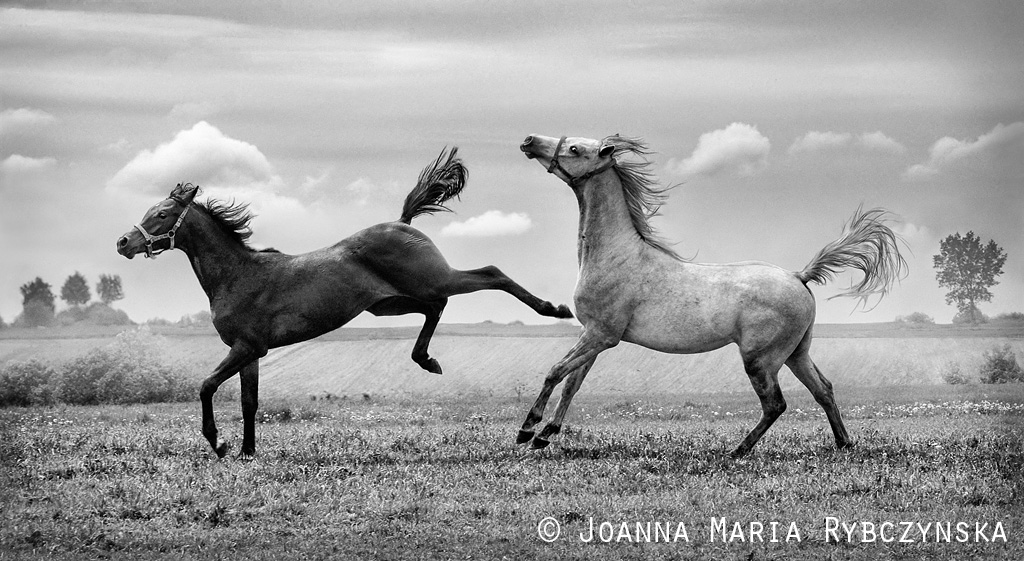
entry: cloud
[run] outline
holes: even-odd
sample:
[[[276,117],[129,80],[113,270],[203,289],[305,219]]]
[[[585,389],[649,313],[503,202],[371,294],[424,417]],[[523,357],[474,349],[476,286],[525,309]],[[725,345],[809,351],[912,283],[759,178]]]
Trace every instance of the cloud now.
[[[794,154],[802,152],[809,152],[841,147],[848,145],[852,137],[851,133],[845,133],[810,131],[803,136],[795,140],[788,150],[788,154]]]
[[[490,210],[478,216],[470,218],[463,222],[453,222],[447,225],[442,229],[441,234],[445,236],[462,237],[479,237],[517,235],[525,232],[532,227],[532,221],[526,213],[507,213],[497,210]]]
[[[5,134],[27,130],[37,127],[48,125],[56,121],[54,116],[44,111],[30,108],[20,108],[16,109],[8,109],[0,112],[0,134]]]
[[[224,135],[220,130],[204,121],[200,121],[190,129],[178,132],[170,142],[161,144],[152,150],[142,150],[107,182],[107,190],[154,194],[163,194],[179,182],[190,182],[206,188],[226,190],[245,189],[272,190],[282,183],[267,159],[256,146]]]
[[[880,131],[870,133],[863,133],[857,139],[857,144],[866,149],[897,154],[902,153],[906,151],[906,147],[897,141],[889,137]]]
[[[682,175],[705,175],[709,176],[730,171],[741,176],[753,175],[766,167],[768,154],[770,150],[770,141],[753,126],[739,122],[731,124],[725,128],[702,134],[699,139],[697,147],[689,157],[678,163],[675,159],[668,161],[668,170]]]
[[[50,157],[38,158],[28,157],[16,154],[13,154],[0,163],[0,168],[5,174],[22,173],[26,173],[48,168],[54,166],[56,162],[55,158]]]
[[[1015,168],[1010,174],[1024,173],[1024,164],[1021,157],[1024,152],[1024,122],[1016,122],[1009,125],[998,124],[988,133],[980,136],[974,141],[959,140],[948,136],[940,139],[933,144],[929,151],[929,160],[924,163],[913,165],[905,171],[904,178],[913,181],[930,179],[940,174],[962,171],[972,168],[986,168],[993,171],[1005,168]]]
[[[855,137],[852,133],[847,132],[817,131],[811,131],[796,139],[787,151],[791,155],[806,152],[814,152],[826,150],[846,148],[852,146],[863,149],[896,154],[904,152],[906,149],[902,144],[879,131],[871,133],[864,133]]]

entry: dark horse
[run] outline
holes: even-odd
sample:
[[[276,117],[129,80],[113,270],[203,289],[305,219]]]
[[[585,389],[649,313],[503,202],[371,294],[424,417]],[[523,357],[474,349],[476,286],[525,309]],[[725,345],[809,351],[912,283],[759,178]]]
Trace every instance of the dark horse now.
[[[272,250],[257,251],[248,246],[250,214],[246,205],[194,200],[199,189],[191,184],[177,185],[167,198],[153,206],[136,226],[117,240],[117,252],[130,259],[143,250],[148,258],[175,247],[185,252],[201,285],[209,298],[214,325],[230,352],[201,386],[202,432],[219,457],[226,455],[228,444],[218,440],[212,405],[213,394],[224,381],[240,371],[243,423],[242,458],[255,454],[254,420],[258,405],[258,360],[273,348],[308,340],[342,326],[364,310],[378,316],[420,313],[426,319],[412,351],[412,359],[424,369],[440,375],[440,364],[428,354],[428,345],[449,296],[485,290],[502,290],[514,296],[541,315],[559,318],[573,317],[569,309],[539,299],[493,266],[467,271],[453,270],[429,238],[409,224],[414,217],[447,209],[444,203],[462,192],[467,174],[454,149],[442,151],[437,160],[423,170],[415,187],[406,198],[399,220],[369,227],[332,246],[301,255],[288,255]]]

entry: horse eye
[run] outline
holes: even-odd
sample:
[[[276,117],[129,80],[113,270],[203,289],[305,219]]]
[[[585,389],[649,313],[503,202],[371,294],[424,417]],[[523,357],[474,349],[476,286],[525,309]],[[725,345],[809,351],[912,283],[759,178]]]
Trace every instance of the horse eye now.
[[[577,155],[579,154],[579,152],[576,146],[570,146],[570,148],[569,149],[572,154]]]
[[[162,219],[167,217],[166,212],[162,211],[161,210],[158,214],[158,217]]]

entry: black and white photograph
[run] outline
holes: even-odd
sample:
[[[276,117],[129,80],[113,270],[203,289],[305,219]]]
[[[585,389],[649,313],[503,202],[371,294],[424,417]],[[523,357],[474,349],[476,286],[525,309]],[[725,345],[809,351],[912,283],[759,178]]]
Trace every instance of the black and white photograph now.
[[[1024,559],[1024,4],[1016,0],[864,2],[781,0],[494,2],[427,0],[251,2],[58,0],[0,3],[0,559],[583,559],[903,560]]]

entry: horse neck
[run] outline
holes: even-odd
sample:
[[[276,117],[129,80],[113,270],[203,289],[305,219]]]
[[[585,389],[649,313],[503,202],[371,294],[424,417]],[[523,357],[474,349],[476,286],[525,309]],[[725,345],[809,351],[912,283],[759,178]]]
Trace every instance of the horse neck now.
[[[218,288],[227,285],[227,281],[240,275],[244,265],[252,260],[252,252],[221,229],[205,210],[193,206],[193,211],[188,216],[179,235],[182,241],[176,243],[187,255],[196,276],[204,290],[211,299]]]
[[[611,171],[597,175],[575,190],[580,209],[580,216],[578,238],[578,260],[581,267],[587,262],[598,259],[611,253],[633,250],[632,245],[640,242],[640,238],[632,221],[626,200],[618,174]]]

